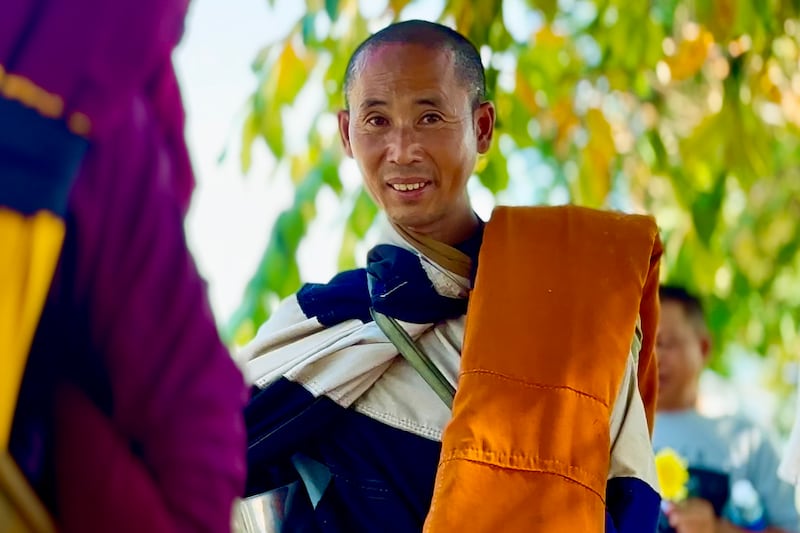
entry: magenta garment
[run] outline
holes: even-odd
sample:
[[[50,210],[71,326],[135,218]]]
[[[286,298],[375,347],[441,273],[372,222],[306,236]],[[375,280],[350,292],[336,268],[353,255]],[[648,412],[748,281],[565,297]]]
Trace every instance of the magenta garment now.
[[[192,174],[183,136],[184,114],[169,57],[181,36],[188,0],[12,0],[0,2],[0,65],[6,72],[32,80],[39,87],[63,98],[65,117],[80,111],[92,121],[91,138],[103,138],[121,122],[129,119],[129,112],[133,99],[144,96],[158,113],[150,127],[157,127],[163,131],[175,166],[169,177],[183,205],[187,207],[193,184]],[[112,150],[125,150],[120,145]]]
[[[202,282],[185,242],[182,222],[194,184],[183,135],[183,110],[169,56],[180,35],[186,2],[166,0],[14,0],[0,3],[0,64],[6,72],[25,76],[47,90],[63,96],[67,113],[80,110],[92,120],[89,149],[69,198],[65,246],[26,368],[11,437],[11,452],[55,516],[62,532],[230,531],[232,503],[242,492],[245,478],[245,430],[241,414],[247,395],[241,375],[219,339]]]

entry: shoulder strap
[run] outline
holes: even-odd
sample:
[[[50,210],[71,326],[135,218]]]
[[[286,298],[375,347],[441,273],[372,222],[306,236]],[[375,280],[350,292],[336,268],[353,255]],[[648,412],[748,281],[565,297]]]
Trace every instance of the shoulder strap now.
[[[452,409],[452,405],[455,392],[454,388],[425,353],[415,344],[413,340],[396,320],[371,308],[370,312],[376,324],[409,363],[420,375],[448,407]]]

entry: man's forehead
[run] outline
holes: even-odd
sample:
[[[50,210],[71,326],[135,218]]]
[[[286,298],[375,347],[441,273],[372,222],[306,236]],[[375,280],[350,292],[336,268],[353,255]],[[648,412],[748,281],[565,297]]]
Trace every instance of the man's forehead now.
[[[380,43],[373,49],[365,50],[353,73],[353,82],[351,88],[356,90],[350,96],[368,98],[375,94],[396,93],[397,91],[420,92],[441,97],[454,96],[452,90],[464,89],[456,79],[452,51],[444,48],[432,48],[414,43]]]
[[[392,41],[388,42],[379,42],[371,44],[364,52],[363,56],[366,58],[372,56],[383,58],[400,54],[433,54],[442,55],[448,57],[452,57],[452,49],[446,46],[442,43],[432,42],[406,41]]]
[[[356,72],[357,76],[371,70],[378,70],[391,69],[398,64],[417,63],[421,62],[428,63],[438,63],[440,67],[452,67],[454,56],[453,51],[441,45],[432,44],[428,45],[415,42],[389,42],[387,43],[377,43],[370,46],[361,53],[356,65]]]

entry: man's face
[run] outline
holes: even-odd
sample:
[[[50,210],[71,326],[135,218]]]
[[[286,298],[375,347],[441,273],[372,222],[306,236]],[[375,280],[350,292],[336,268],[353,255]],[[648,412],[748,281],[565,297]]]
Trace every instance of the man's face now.
[[[445,235],[472,213],[466,191],[466,184],[474,169],[477,154],[486,152],[490,146],[494,120],[494,109],[488,102],[473,110],[472,94],[455,73],[453,52],[414,44],[390,43],[366,51],[354,76],[349,93],[350,109],[339,114],[340,131],[346,153],[357,161],[370,194],[393,222],[406,228],[433,235]]]
[[[699,331],[697,326],[693,324],[680,304],[673,301],[662,301],[656,346],[659,370],[659,388],[657,409],[662,410],[680,410],[695,407],[698,381],[708,356],[710,345],[708,337]]]

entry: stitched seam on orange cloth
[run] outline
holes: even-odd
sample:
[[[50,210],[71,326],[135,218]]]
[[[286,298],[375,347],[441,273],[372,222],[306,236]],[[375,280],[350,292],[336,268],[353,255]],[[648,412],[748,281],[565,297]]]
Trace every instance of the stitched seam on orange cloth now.
[[[461,371],[462,376],[470,374],[484,374],[504,379],[529,388],[533,388],[549,390],[567,390],[575,393],[579,395],[595,401],[607,408],[609,407],[608,403],[604,401],[600,398],[583,391],[567,386],[560,386],[529,382],[524,380],[493,371],[477,369],[475,370]]]
[[[483,461],[473,458],[451,456],[440,460],[439,470],[441,470],[444,465],[451,462],[464,461],[476,464],[486,464],[500,468],[518,471],[554,475],[575,483],[587,489],[596,495],[605,503],[604,495],[600,493],[594,488],[586,483],[578,479],[560,471],[555,471],[547,467],[548,464],[574,471],[583,474],[590,479],[593,477],[587,472],[579,468],[556,461],[552,460],[541,461],[543,466],[538,468],[533,466],[525,468],[504,466],[496,464],[489,461]],[[471,449],[465,449],[462,451],[482,451],[478,449],[473,448]],[[605,486],[605,480],[601,480],[600,486]],[[492,452],[484,452],[491,454]]]
[[[602,493],[605,487],[609,454],[608,408],[589,394],[579,394],[565,386],[548,384],[550,388],[542,387],[525,387],[526,381],[507,380],[490,372],[470,371],[460,377],[459,391],[471,390],[472,394],[461,397],[461,407],[454,410],[454,418],[449,427],[451,442],[443,442],[443,458],[456,456],[483,461],[492,466],[526,469],[552,468],[557,473],[572,477]],[[578,419],[578,413],[584,413],[584,423],[577,427],[560,426],[562,433],[537,446],[537,434],[549,426],[552,431],[559,420]],[[460,413],[473,411],[487,413],[495,420],[489,424],[474,419],[472,423],[457,423]],[[519,412],[521,408],[527,424],[509,423],[508,413]],[[588,457],[574,453],[579,443],[600,453]],[[554,409],[560,413],[558,420],[547,418]],[[490,391],[502,390],[505,394],[495,395]],[[476,387],[475,382],[481,382],[483,387]],[[561,447],[553,447],[556,442],[561,442]],[[455,397],[458,404],[460,391]]]

